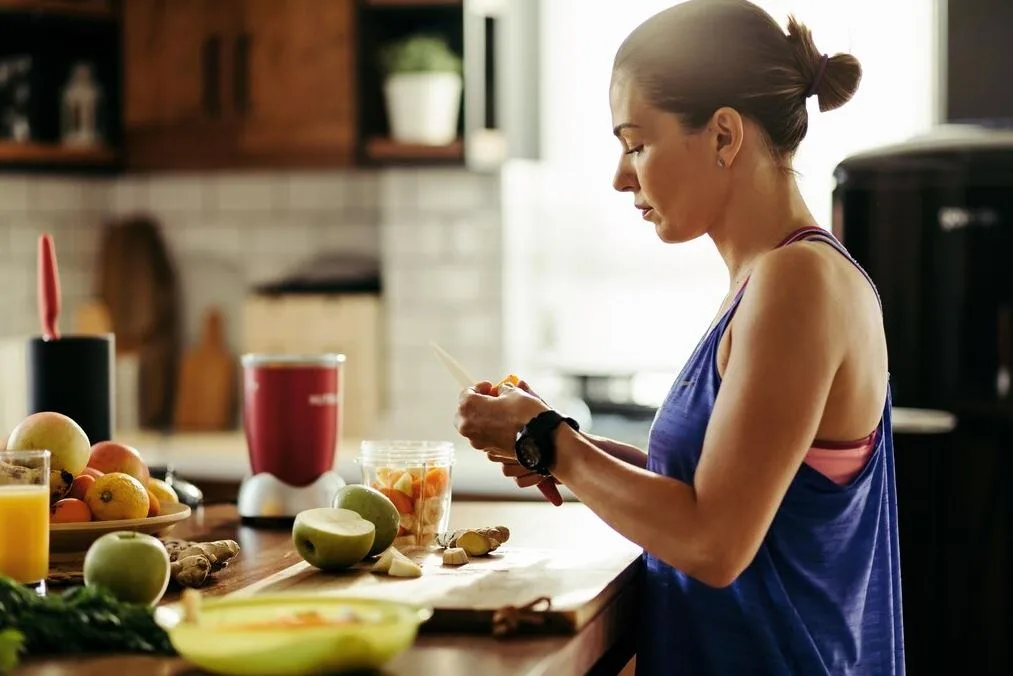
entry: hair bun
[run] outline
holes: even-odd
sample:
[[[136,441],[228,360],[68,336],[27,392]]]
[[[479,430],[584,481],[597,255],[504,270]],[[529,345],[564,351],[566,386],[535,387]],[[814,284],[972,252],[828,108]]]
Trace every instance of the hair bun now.
[[[817,96],[820,111],[824,112],[838,108],[851,99],[857,90],[862,74],[862,69],[858,60],[852,54],[842,53],[828,56],[817,49],[810,30],[793,16],[789,16],[787,37],[794,49],[800,77],[800,86],[803,98],[813,95]]]

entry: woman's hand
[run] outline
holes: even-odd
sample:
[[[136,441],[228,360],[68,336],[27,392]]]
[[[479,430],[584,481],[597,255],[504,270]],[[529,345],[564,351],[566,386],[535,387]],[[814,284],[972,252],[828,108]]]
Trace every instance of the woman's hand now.
[[[469,440],[472,447],[485,452],[490,460],[501,464],[504,475],[515,480],[519,487],[529,487],[539,483],[546,478],[530,471],[517,462],[514,447],[517,435],[526,423],[549,407],[522,382],[516,387],[509,384],[501,385],[498,396],[491,396],[492,382],[481,382],[461,393],[455,424],[460,434]]]

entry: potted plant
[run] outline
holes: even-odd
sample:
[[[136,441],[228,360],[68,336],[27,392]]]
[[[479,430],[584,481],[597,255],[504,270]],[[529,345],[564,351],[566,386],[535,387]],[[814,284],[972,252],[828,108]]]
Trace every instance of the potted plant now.
[[[445,145],[456,139],[462,93],[462,60],[441,37],[417,34],[387,45],[382,51],[382,64],[385,75],[384,90],[391,136],[395,141],[430,145]]]

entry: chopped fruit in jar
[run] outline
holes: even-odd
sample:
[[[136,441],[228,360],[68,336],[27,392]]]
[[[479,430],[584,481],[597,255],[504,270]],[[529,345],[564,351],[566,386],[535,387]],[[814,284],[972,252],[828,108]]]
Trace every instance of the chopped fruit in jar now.
[[[400,514],[404,515],[414,513],[414,506],[410,496],[399,490],[391,488],[380,488],[378,490],[392,501]]]
[[[411,497],[413,494],[413,484],[412,477],[408,472],[404,472],[398,479],[393,486],[394,490],[399,491],[403,494]]]
[[[447,469],[442,467],[430,468],[426,473],[424,481],[426,497],[434,497],[442,494],[446,491],[449,481],[449,474]]]
[[[401,473],[399,471],[388,467],[381,467],[376,470],[376,478],[378,483],[386,487],[391,487]]]
[[[408,535],[404,536],[400,536],[396,538],[393,543],[394,547],[410,546],[418,544],[414,535]]]
[[[424,530],[428,527],[435,528],[439,523],[444,513],[444,501],[436,498],[421,498],[415,502],[415,512],[420,515],[420,520]]]

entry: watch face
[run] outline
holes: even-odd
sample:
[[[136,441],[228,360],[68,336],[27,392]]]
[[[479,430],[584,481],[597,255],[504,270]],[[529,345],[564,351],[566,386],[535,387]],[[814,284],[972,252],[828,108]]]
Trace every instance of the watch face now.
[[[526,468],[532,470],[536,470],[541,459],[541,454],[536,442],[529,436],[525,435],[520,438],[515,447],[516,455],[519,463]]]

